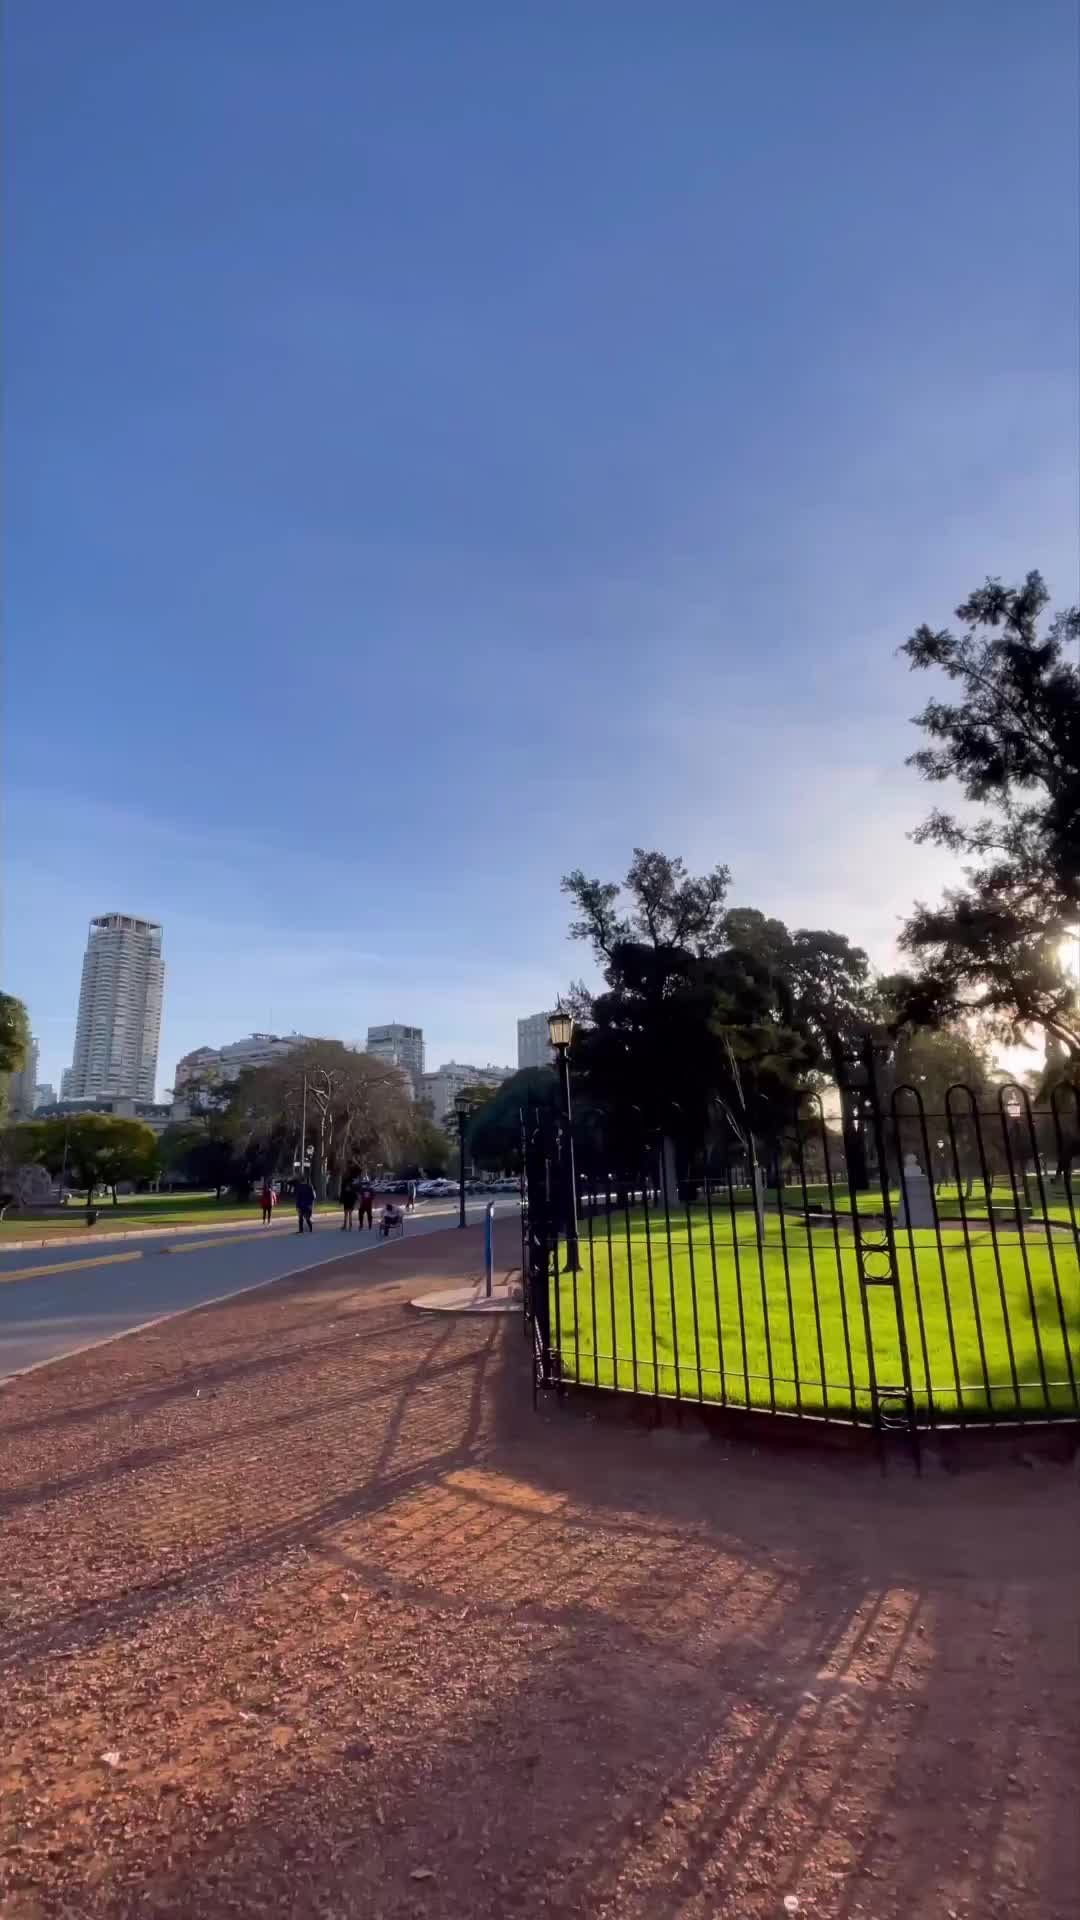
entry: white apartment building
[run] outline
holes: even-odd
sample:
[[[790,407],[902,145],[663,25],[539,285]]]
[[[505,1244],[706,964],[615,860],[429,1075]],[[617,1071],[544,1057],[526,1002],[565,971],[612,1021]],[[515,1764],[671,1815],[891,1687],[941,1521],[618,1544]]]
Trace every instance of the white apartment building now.
[[[7,1100],[7,1111],[11,1120],[25,1120],[31,1117],[37,1103],[37,1080],[39,1049],[37,1039],[31,1036],[28,1043],[24,1067],[8,1075]]]
[[[430,1102],[434,1121],[442,1126],[453,1112],[456,1095],[467,1088],[478,1086],[497,1086],[510,1076],[513,1069],[492,1065],[481,1067],[449,1061],[436,1071],[422,1075],[419,1091],[420,1097]]]
[[[73,1064],[63,1078],[63,1096],[78,1099],[106,1095],[152,1102],[154,1098],[164,979],[161,924],[128,915],[110,912],[91,920],[83,965]]]
[[[405,1073],[414,1093],[419,1093],[425,1065],[423,1032],[421,1028],[396,1023],[369,1026],[367,1032],[366,1051],[387,1064],[394,1065]]]
[[[242,1072],[274,1064],[299,1047],[311,1044],[310,1037],[296,1033],[284,1036],[275,1034],[257,1032],[218,1048],[204,1046],[193,1050],[181,1058],[176,1067],[174,1077],[174,1114],[177,1119],[186,1118],[191,1109],[185,1090],[194,1082],[227,1084],[235,1080]]]
[[[554,1062],[549,1040],[548,1025],[549,1015],[545,1012],[521,1018],[517,1021],[518,1053],[518,1070],[550,1066]]]

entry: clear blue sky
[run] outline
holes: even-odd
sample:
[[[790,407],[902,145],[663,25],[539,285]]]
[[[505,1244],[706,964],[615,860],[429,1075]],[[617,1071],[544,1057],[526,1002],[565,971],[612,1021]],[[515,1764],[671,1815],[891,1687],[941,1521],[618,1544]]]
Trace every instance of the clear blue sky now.
[[[92,912],[130,910],[163,920],[168,968],[160,1085],[183,1050],[265,1025],[359,1036],[371,1019],[422,1022],[430,1058],[513,1059],[515,1016],[546,1004],[583,961],[567,944],[559,877],[572,864],[615,876],[637,842],[734,868],[732,899],[852,933],[884,961],[912,895],[936,893],[943,865],[904,838],[929,798],[902,764],[922,697],[893,650],[920,617],[939,621],[982,576],[1042,566],[1062,602],[1077,598],[1077,61],[1075,0],[800,1],[582,0],[303,0],[17,0],[7,9],[7,866],[4,985],[27,998],[49,1079],[69,1061],[82,946]]]

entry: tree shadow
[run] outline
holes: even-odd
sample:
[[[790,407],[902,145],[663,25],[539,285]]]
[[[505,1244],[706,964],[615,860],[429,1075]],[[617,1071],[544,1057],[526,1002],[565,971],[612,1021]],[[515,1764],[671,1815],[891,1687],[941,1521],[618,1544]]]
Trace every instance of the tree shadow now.
[[[942,1886],[986,1911],[999,1881],[1010,1777],[1056,1706],[1031,1710],[1025,1658],[1033,1644],[1064,1646],[1060,1479],[885,1481],[849,1461],[666,1442],[531,1403],[530,1354],[518,1324],[402,1317],[381,1339],[345,1342],[346,1392],[332,1341],[311,1342],[288,1409],[201,1433],[184,1431],[41,1496],[40,1528],[72,1509],[71,1552],[94,1540],[103,1514],[119,1535],[135,1518],[165,1544],[180,1512],[201,1527],[190,1562],[36,1620],[4,1643],[6,1670],[41,1690],[40,1713],[61,1737],[78,1723],[82,1662],[107,1657],[110,1676],[136,1663],[152,1688],[165,1645],[191,1644],[203,1798],[170,1814],[171,1868],[146,1863],[162,1818],[152,1784],[178,1738],[141,1707],[125,1738],[141,1752],[124,1846],[110,1844],[106,1877],[76,1904],[86,1914],[286,1913],[487,1915],[568,1910],[650,1920],[773,1913],[790,1890],[826,1914],[937,1912]],[[287,1646],[304,1678],[296,1748],[272,1755],[255,1708],[240,1715],[218,1672],[256,1664]],[[1076,1840],[1050,1787],[1031,1809],[1042,1853],[1019,1870],[1017,1908],[1051,1919]],[[285,1376],[252,1368],[249,1379],[270,1397]],[[241,1508],[243,1537],[222,1542],[222,1519]],[[251,1461],[243,1450],[280,1432],[282,1445]]]

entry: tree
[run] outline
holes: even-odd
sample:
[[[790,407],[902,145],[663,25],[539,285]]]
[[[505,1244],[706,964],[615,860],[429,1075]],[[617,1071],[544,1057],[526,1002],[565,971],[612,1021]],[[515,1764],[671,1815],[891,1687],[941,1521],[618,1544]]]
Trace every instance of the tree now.
[[[940,1023],[976,1013],[1000,1039],[1024,1040],[1034,1027],[1061,1043],[1072,1060],[1080,1060],[1080,998],[1061,957],[1080,920],[1080,672],[1066,650],[1080,639],[1080,608],[1060,611],[1039,631],[1050,597],[1040,574],[1032,571],[1018,588],[990,579],[956,610],[963,634],[920,626],[902,648],[914,670],[939,669],[960,691],[956,703],[932,698],[915,720],[929,741],[908,760],[932,784],[954,780],[978,814],[960,819],[936,808],[914,835],[917,841],[936,843],[967,857],[963,886],[948,891],[937,909],[917,903],[900,939],[919,964],[908,1006],[915,1017]]]
[[[406,1158],[397,1171],[409,1179],[444,1174],[451,1164],[453,1151],[447,1133],[433,1120],[430,1102],[417,1102],[412,1115],[409,1134],[403,1149]]]
[[[593,996],[577,988],[576,1007],[585,1024],[573,1051],[574,1070],[605,1117],[616,1149],[628,1155],[643,1152],[651,1134],[663,1136],[665,1179],[671,1187],[678,1144],[688,1156],[701,1144],[714,1117],[721,1120],[723,1133],[753,1160],[757,1135],[776,1139],[794,1092],[813,1062],[813,1049],[787,1018],[778,970],[756,953],[730,944],[724,903],[729,871],[720,865],[701,878],[689,877],[681,860],[636,849],[624,885],[629,904],[621,906],[623,888],[572,872],[562,884],[580,911],[570,934],[590,943],[603,972],[607,991]]]
[[[506,1080],[478,1107],[471,1121],[467,1138],[468,1152],[477,1164],[492,1172],[518,1171],[520,1167],[522,1113],[532,1111],[556,1114],[559,1107],[558,1078],[550,1067],[523,1069]]]
[[[562,887],[578,907],[580,917],[570,925],[570,937],[590,943],[601,966],[611,965],[619,948],[634,945],[650,948],[656,956],[704,956],[719,951],[725,937],[723,904],[730,879],[729,869],[719,865],[698,879],[687,875],[683,859],[636,848],[623,886],[587,879],[580,868],[563,878]],[[632,901],[628,911],[620,912],[619,903],[624,888]]]
[[[312,1180],[320,1197],[325,1197],[329,1182],[354,1166],[371,1166],[395,1158],[409,1140],[413,1114],[403,1074],[366,1053],[358,1053],[334,1040],[317,1040],[292,1050],[282,1061],[241,1074],[226,1116],[237,1147],[253,1157],[261,1155],[264,1171],[289,1170],[302,1151],[310,1154]]]
[[[160,1169],[160,1158],[157,1138],[151,1128],[139,1121],[118,1116],[86,1116],[86,1118],[99,1118],[109,1122],[109,1132],[97,1142],[95,1179],[110,1188],[114,1206],[118,1204],[117,1185],[120,1180],[152,1180]]]
[[[15,996],[0,991],[0,1122],[7,1114],[9,1076],[20,1071],[25,1064],[30,1042],[29,1020],[25,1004]]]
[[[735,948],[753,955],[768,971],[779,990],[786,1020],[803,1035],[815,1053],[814,1065],[826,1067],[839,1092],[845,1161],[854,1189],[865,1190],[869,1180],[865,1140],[851,1068],[882,1018],[881,994],[871,972],[868,956],[841,934],[825,929],[798,929],[791,933],[783,922],[749,908],[735,908],[726,915],[726,933]]]
[[[116,1185],[121,1179],[152,1179],[158,1168],[158,1143],[152,1130],[142,1122],[113,1115],[84,1113],[32,1122],[11,1130],[7,1140],[17,1163],[43,1165],[55,1179],[68,1170],[77,1184],[85,1190],[89,1207],[96,1186],[109,1185],[116,1204]]]

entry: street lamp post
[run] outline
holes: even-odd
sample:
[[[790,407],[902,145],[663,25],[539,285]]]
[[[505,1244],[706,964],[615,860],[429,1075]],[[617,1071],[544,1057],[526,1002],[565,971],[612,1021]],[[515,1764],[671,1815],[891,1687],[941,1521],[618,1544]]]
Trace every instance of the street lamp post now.
[[[467,1127],[473,1104],[464,1089],[455,1096],[454,1107],[458,1130],[459,1144],[459,1228],[464,1228],[466,1224],[465,1168],[465,1144]]]
[[[573,1017],[560,1003],[548,1019],[549,1039],[558,1061],[561,1107],[561,1123],[564,1147],[563,1162],[566,1253],[565,1271],[577,1273],[579,1265],[576,1183],[571,1125],[571,1104],[568,1055],[573,1033]]]

